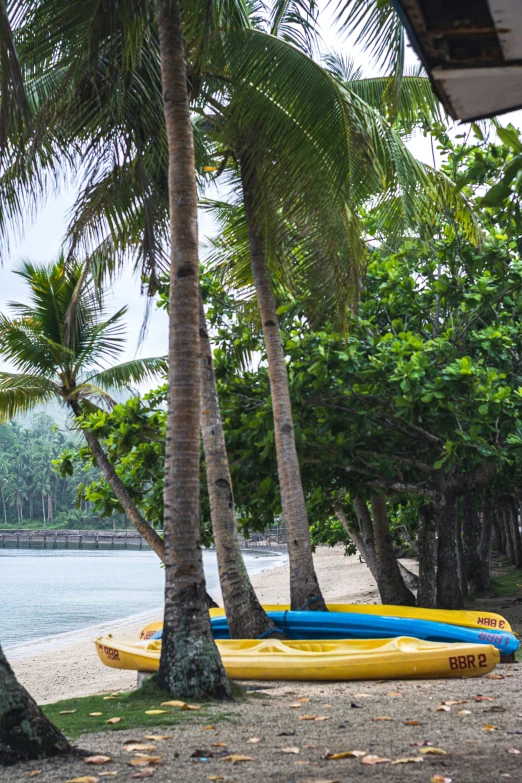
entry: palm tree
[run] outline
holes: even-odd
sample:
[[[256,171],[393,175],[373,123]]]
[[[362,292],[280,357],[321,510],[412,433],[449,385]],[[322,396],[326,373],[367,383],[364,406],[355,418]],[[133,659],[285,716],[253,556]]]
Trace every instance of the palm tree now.
[[[0,315],[0,355],[11,361],[20,372],[0,374],[0,417],[11,418],[53,398],[57,398],[69,408],[77,419],[100,404],[110,407],[114,402],[109,393],[157,376],[165,369],[165,359],[155,358],[135,360],[102,370],[102,363],[116,357],[123,348],[123,332],[121,321],[127,310],[123,308],[111,317],[104,319],[103,296],[101,292],[93,293],[83,265],[71,263],[67,266],[61,257],[56,263],[46,266],[23,262],[15,272],[31,287],[30,304],[11,304],[18,317],[13,319]],[[96,436],[86,428],[83,433],[97,465],[102,471],[127,515],[137,529],[158,553],[162,553],[162,541],[137,510],[122,481],[108,460]],[[41,500],[51,489],[45,484]]]

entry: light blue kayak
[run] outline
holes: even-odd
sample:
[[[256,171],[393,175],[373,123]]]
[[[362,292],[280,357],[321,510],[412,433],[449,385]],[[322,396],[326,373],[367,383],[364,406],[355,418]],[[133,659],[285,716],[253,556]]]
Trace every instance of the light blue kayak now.
[[[495,632],[417,619],[376,615],[365,615],[360,613],[279,611],[267,613],[277,628],[291,639],[299,640],[358,639],[379,639],[406,636],[432,642],[486,644],[494,645],[500,652],[501,656],[511,655],[519,648],[519,642],[511,632]],[[217,617],[210,619],[215,639],[226,639],[230,638],[226,617]]]

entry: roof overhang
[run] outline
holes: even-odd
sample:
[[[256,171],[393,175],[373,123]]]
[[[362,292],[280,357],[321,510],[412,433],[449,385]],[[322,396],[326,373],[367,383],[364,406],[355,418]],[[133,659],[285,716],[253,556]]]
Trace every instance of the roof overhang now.
[[[436,93],[450,115],[455,119],[469,121],[483,118],[522,108],[522,0],[392,0],[407,30],[412,44],[429,75]]]

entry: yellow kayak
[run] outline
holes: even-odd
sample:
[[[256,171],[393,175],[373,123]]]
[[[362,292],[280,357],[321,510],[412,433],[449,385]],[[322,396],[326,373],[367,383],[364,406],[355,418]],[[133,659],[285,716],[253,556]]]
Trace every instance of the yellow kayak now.
[[[507,620],[498,614],[472,610],[450,610],[428,609],[393,605],[365,604],[328,604],[327,607],[330,612],[353,613],[367,614],[424,620],[466,627],[505,631],[512,632],[511,627]],[[158,631],[163,629],[163,621],[156,621],[144,627],[140,633],[139,639],[149,639]],[[290,605],[263,605],[264,611],[285,611],[290,610]],[[217,617],[224,616],[225,611],[222,607],[208,610],[211,617]]]
[[[500,659],[499,651],[491,645],[449,644],[422,641],[406,636],[387,640],[287,641],[270,639],[258,640],[218,640],[216,643],[228,675],[231,679],[248,680],[272,680],[333,681],[387,679],[414,679],[468,677],[481,676],[490,673]],[[96,639],[96,648],[101,662],[112,668],[151,672],[158,671],[162,640],[117,640],[110,635]]]

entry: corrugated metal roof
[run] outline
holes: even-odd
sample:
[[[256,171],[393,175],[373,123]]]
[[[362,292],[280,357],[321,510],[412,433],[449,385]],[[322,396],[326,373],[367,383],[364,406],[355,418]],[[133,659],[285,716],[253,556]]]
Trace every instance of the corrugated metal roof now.
[[[432,80],[434,89],[450,115],[456,119],[471,120],[492,116],[522,107],[522,0],[393,0],[406,27],[411,41]]]

